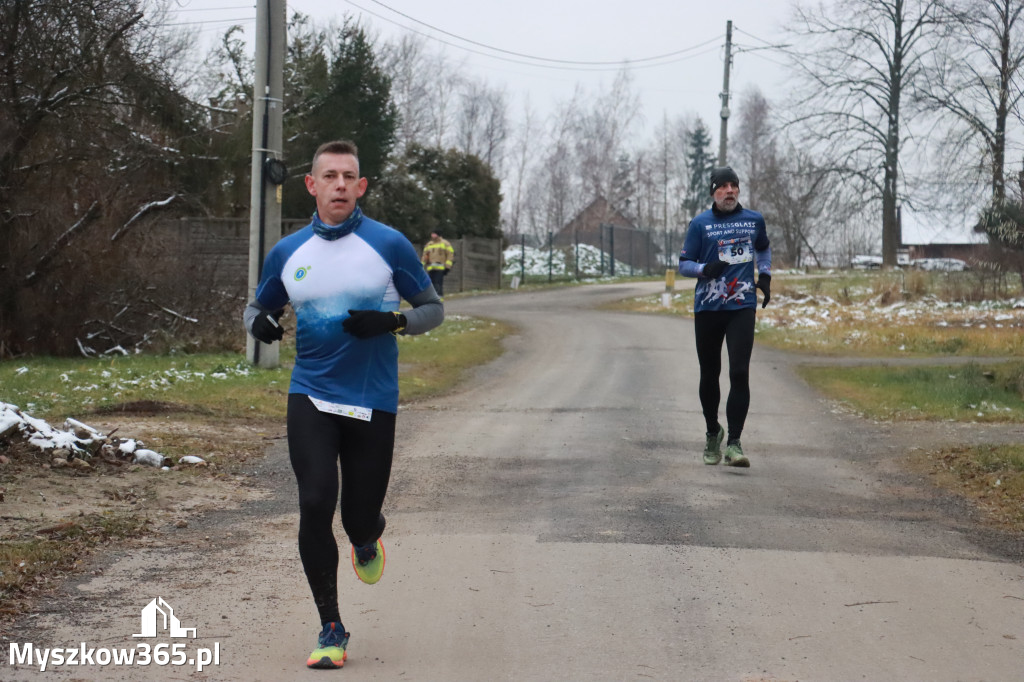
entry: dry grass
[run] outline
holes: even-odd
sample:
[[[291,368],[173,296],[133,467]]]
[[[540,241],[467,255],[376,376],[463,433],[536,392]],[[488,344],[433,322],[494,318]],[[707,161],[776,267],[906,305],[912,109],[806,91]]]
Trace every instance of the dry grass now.
[[[916,452],[911,456],[913,464],[927,472],[938,486],[969,499],[983,512],[986,520],[1005,529],[1020,533],[1024,531],[1024,445],[988,445],[973,447],[958,446],[946,448],[936,452]]]
[[[1003,298],[977,301],[964,292],[971,287],[970,273],[935,273],[912,271],[905,273],[844,273],[829,275],[776,274],[772,280],[772,300],[767,308],[757,308],[757,342],[781,349],[821,355],[889,357],[955,356],[1024,357],[1024,291],[1003,286]],[[693,316],[693,292],[686,290],[675,294],[669,308],[662,307],[661,294],[622,301],[607,307],[613,310]]]

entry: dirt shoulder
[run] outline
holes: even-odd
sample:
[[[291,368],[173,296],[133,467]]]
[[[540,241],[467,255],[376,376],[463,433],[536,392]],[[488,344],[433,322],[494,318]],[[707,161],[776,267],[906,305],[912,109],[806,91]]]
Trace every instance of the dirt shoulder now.
[[[195,453],[205,461],[200,465],[181,465],[165,469],[96,457],[89,464],[55,466],[54,453],[21,442],[3,449],[0,470],[0,517],[2,521],[0,567],[8,591],[0,607],[0,632],[8,632],[17,616],[32,611],[36,600],[76,573],[96,571],[106,554],[140,543],[147,543],[170,531],[180,532],[192,526],[201,515],[236,508],[269,495],[257,472],[268,445],[284,434],[284,424],[279,422],[234,422],[173,413],[160,414],[118,414],[81,420],[99,431],[136,439],[148,448],[161,452],[170,447]]]

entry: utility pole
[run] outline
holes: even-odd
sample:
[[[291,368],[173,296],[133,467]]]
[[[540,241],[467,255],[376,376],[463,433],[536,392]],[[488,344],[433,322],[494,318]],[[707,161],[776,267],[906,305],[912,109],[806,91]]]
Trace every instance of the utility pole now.
[[[286,0],[257,0],[253,114],[248,285],[249,300],[253,300],[266,254],[281,237],[281,213],[282,185],[287,176],[287,170],[283,164],[283,73],[286,42]],[[262,344],[247,335],[247,360],[260,367],[273,368],[279,366],[279,343]]]
[[[732,34],[732,21],[728,19],[727,23],[726,36],[724,73],[723,84],[723,90],[720,96],[722,102],[720,134],[720,141],[718,161],[719,166],[726,166],[726,158],[728,134],[727,130],[730,113],[729,106],[729,83],[731,60]]]

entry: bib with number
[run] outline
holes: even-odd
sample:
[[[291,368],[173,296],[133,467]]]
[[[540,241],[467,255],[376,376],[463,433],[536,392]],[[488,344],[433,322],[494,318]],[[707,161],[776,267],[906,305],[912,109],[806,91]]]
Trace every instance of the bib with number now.
[[[310,399],[319,411],[332,414],[349,417],[365,421],[371,421],[372,417],[372,409],[361,407],[334,403],[310,397]]]
[[[720,261],[730,264],[737,264],[751,262],[753,259],[753,246],[750,237],[740,237],[735,239],[719,241],[718,248],[718,257]]]

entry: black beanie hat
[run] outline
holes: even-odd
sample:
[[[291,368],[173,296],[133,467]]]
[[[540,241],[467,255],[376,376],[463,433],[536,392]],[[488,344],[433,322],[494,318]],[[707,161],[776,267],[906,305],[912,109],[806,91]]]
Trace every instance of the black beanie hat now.
[[[715,190],[728,182],[733,182],[738,188],[739,184],[739,177],[731,167],[725,166],[712,169],[710,177],[710,194],[714,194]]]

